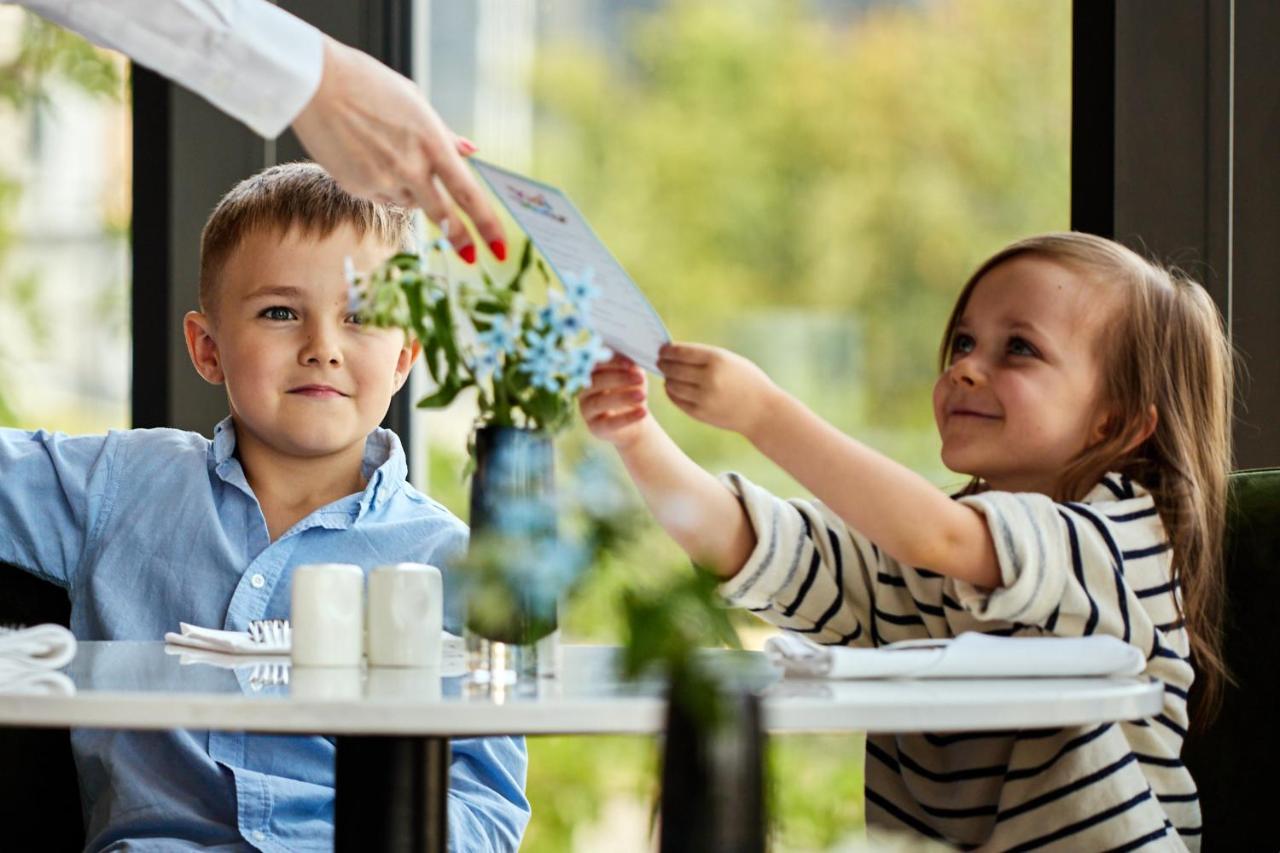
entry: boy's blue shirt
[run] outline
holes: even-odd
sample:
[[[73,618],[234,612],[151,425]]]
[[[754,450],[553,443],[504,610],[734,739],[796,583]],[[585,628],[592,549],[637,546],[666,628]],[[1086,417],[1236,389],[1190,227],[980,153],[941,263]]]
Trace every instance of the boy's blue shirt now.
[[[81,640],[158,640],[182,622],[242,631],[251,619],[288,617],[291,573],[297,566],[317,562],[347,562],[364,567],[407,561],[445,566],[466,547],[467,529],[461,521],[407,483],[405,455],[394,432],[377,428],[367,439],[363,467],[367,488],[314,511],[272,543],[259,505],[235,455],[235,429],[229,417],[217,425],[213,442],[196,433],[167,429],[113,431],[105,436],[75,436],[0,428],[0,561],[14,564],[67,589],[72,605],[71,630]],[[334,748],[331,738],[195,731],[147,732],[79,729],[72,732],[90,850],[131,838],[129,849],[171,849],[179,843],[271,850],[332,849]],[[455,739],[448,810],[451,850],[516,850],[531,811],[523,790],[527,759],[522,738]],[[446,571],[445,626],[456,633],[461,625]]]

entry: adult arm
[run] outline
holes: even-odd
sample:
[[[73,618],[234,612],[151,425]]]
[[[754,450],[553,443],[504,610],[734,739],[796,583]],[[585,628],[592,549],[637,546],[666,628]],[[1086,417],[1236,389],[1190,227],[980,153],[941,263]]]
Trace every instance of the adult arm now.
[[[447,220],[447,232],[462,258],[474,260],[474,246],[452,204],[461,208],[499,261],[506,253],[501,227],[489,201],[458,152],[473,150],[452,134],[413,83],[368,55],[329,38],[314,27],[265,0],[22,0],[22,6],[103,46],[112,48],[201,96],[266,138],[276,137],[291,124],[306,150],[352,194],[423,209],[435,224]]]

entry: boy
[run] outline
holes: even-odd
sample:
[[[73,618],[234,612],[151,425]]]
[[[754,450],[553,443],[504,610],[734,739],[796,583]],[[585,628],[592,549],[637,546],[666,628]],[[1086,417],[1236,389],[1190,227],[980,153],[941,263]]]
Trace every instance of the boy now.
[[[67,589],[72,604],[71,629],[81,640],[156,640],[183,622],[242,631],[251,619],[288,617],[293,568],[313,562],[349,562],[365,567],[407,560],[442,565],[465,548],[468,531],[458,519],[408,484],[403,449],[394,433],[377,427],[420,350],[398,330],[361,327],[349,309],[344,257],[368,270],[406,243],[412,231],[408,211],[353,198],[313,163],[270,167],[233,188],[214,209],[201,238],[200,310],[187,313],[184,325],[191,360],[204,380],[226,386],[231,414],[217,426],[212,443],[198,434],[166,429],[114,431],[105,436],[74,436],[0,429],[0,562],[12,563]],[[192,731],[146,732],[75,730],[72,737],[86,819],[87,850],[121,845],[140,850],[189,846],[271,850],[331,849],[333,827],[333,744],[325,738]],[[448,812],[452,850],[516,850],[530,811],[523,790],[526,758],[522,739],[494,738],[454,741]]]

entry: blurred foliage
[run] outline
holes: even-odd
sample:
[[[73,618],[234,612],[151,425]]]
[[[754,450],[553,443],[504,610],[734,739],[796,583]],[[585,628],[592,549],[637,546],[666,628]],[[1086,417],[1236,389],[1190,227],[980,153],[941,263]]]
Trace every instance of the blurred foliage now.
[[[115,62],[83,39],[32,14],[24,12],[21,19],[21,31],[13,54],[0,61],[0,104],[21,119],[29,121],[37,111],[51,109],[48,87],[51,81],[57,79],[69,83],[78,90],[94,95],[111,98],[120,97],[121,81]],[[0,310],[15,313],[29,328],[38,344],[48,336],[38,297],[39,281],[36,275],[14,275],[7,272],[0,276]],[[13,219],[22,190],[22,178],[0,167],[0,269],[6,269],[7,257],[15,239]],[[18,419],[4,393],[12,357],[0,345],[0,425],[15,424]]]

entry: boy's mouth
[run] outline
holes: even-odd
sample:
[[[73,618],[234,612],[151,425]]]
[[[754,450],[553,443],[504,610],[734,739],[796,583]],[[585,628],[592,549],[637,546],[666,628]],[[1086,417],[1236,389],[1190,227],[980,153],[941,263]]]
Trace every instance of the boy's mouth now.
[[[309,384],[309,385],[300,386],[290,389],[287,393],[317,398],[340,397],[344,397],[348,395],[328,385]]]

